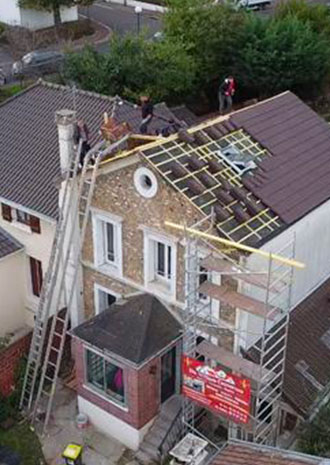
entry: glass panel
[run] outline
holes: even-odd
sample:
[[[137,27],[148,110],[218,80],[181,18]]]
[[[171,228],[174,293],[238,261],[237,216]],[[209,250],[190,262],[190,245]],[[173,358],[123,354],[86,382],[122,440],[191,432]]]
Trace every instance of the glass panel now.
[[[106,389],[106,393],[114,399],[124,404],[124,381],[123,370],[119,367],[118,367],[107,361],[105,361],[105,367]]]
[[[204,267],[200,266],[199,273],[200,271],[198,282],[199,280],[199,286],[201,286],[204,282],[208,280],[208,276],[207,271]],[[202,299],[206,298],[208,297],[201,293],[199,293],[199,298]]]
[[[30,225],[30,215],[22,211],[18,210],[16,210],[16,218],[18,222],[28,225]]]
[[[99,389],[104,390],[104,359],[96,353],[87,350],[87,381]]]
[[[109,261],[114,262],[115,260],[115,253],[114,234],[114,228],[113,224],[109,223],[106,223],[106,259]]]
[[[171,262],[171,247],[169,246],[167,246],[168,261],[168,265],[167,274],[168,279],[171,279],[171,265],[172,267]]]
[[[165,245],[159,242],[157,242],[157,250],[156,269],[156,273],[161,276],[165,276]]]

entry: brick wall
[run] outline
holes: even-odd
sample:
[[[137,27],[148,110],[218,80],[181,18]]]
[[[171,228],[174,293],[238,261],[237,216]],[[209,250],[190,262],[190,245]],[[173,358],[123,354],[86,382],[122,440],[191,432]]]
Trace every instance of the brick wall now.
[[[0,352],[0,393],[5,396],[9,395],[12,391],[14,387],[15,377],[15,372],[19,362],[23,355],[27,354],[29,347],[30,343],[31,333],[29,333],[14,342]]]
[[[74,339],[74,346],[76,365],[77,389],[78,395],[132,426],[137,429],[141,428],[151,420],[155,416],[158,411],[160,403],[160,358],[152,360],[139,370],[136,370],[130,367],[123,367],[124,373],[124,382],[127,408],[123,409],[84,386],[85,373],[84,375],[84,344],[77,339]]]

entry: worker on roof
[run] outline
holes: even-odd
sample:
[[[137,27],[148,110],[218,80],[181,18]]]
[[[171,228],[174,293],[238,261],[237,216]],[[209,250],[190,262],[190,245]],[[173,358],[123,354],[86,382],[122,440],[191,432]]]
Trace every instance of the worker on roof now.
[[[235,92],[235,82],[233,77],[231,76],[226,77],[220,86],[218,94],[219,102],[219,108],[220,114],[224,114],[226,112],[230,112],[232,108],[232,99]]]
[[[142,120],[140,126],[140,130],[141,134],[147,134],[148,126],[150,123],[153,117],[153,105],[149,96],[143,96],[141,98],[140,96],[141,108],[141,112]]]
[[[82,142],[80,155],[79,166],[81,168],[82,168],[84,161],[84,159],[86,155],[91,148],[89,142],[89,131],[87,126],[83,119],[79,119],[76,124],[75,126],[73,138],[74,138],[74,143],[77,147],[79,145],[80,141]]]

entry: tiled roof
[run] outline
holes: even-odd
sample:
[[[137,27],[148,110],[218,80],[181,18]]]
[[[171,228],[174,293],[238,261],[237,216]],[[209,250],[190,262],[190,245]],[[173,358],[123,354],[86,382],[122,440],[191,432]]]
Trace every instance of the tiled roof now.
[[[114,304],[107,310],[77,327],[73,331],[74,335],[102,350],[106,350],[111,353],[130,361],[136,364],[140,364],[156,354],[167,346],[181,335],[181,326],[179,323],[157,298],[147,294],[142,294]]]
[[[295,409],[303,415],[308,415],[315,402],[325,392],[325,388],[329,386],[330,379],[330,280],[329,279],[301,303],[292,311],[290,318],[290,323],[288,337],[287,354],[284,384],[284,396]]]
[[[55,123],[55,112],[63,108],[76,109],[78,117],[85,120],[90,130],[92,144],[97,140],[104,112],[111,112],[116,101],[114,117],[120,121],[128,121],[133,130],[137,132],[141,119],[139,108],[117,97],[111,98],[88,92],[77,90],[74,97],[71,88],[39,82],[0,105],[0,197],[12,201],[41,214],[55,218],[57,214],[58,194],[54,180],[60,175],[57,129]],[[161,129],[173,115],[164,104],[155,105],[155,116],[150,126],[151,132]]]
[[[22,245],[14,238],[2,228],[0,228],[0,259],[1,259],[21,249],[23,249],[23,245]]]
[[[272,157],[267,157],[258,163],[259,168],[253,172],[252,176],[245,176],[244,185],[276,213],[287,224],[291,224],[325,201],[330,198],[330,185],[329,181],[330,171],[330,128],[328,123],[320,117],[292,93],[287,92],[251,107],[235,113],[230,118],[233,123],[247,131],[250,135],[269,151]]]
[[[321,464],[322,460],[321,458],[295,452],[296,451],[285,450],[248,443],[242,443],[234,441],[225,445],[225,446],[214,459],[211,463],[211,465],[317,465]]]

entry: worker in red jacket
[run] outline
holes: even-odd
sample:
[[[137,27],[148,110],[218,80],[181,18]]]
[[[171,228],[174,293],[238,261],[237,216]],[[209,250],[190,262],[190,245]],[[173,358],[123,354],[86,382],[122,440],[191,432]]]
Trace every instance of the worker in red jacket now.
[[[235,92],[235,82],[233,77],[231,76],[226,77],[223,82],[220,86],[218,94],[219,102],[219,108],[220,114],[224,114],[226,112],[230,112],[232,108],[232,99]]]

